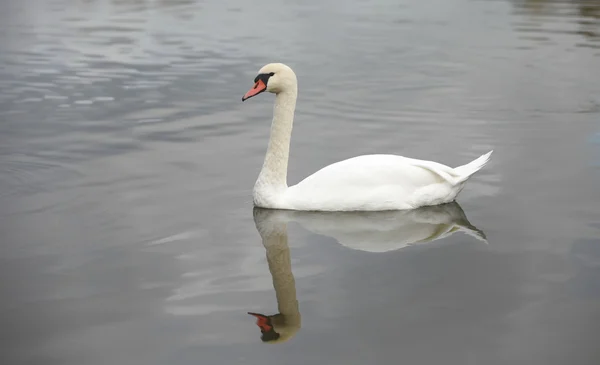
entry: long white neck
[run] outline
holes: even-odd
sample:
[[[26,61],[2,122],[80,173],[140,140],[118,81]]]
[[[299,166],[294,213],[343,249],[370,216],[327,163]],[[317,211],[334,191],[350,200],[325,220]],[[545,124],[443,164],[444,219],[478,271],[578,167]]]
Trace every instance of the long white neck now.
[[[270,134],[270,138],[263,166],[256,183],[257,187],[265,188],[277,191],[287,189],[287,175],[290,143],[295,109],[297,96],[297,89],[294,84],[294,87],[277,94],[273,112],[273,119]]]

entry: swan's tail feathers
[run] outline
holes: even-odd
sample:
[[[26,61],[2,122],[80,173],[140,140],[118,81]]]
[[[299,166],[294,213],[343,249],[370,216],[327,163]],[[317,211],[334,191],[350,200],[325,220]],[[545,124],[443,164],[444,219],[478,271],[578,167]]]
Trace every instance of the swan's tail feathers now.
[[[458,167],[457,166],[454,170],[459,177],[458,180],[459,183],[467,180],[468,178],[481,169],[489,162],[493,150],[466,164]]]

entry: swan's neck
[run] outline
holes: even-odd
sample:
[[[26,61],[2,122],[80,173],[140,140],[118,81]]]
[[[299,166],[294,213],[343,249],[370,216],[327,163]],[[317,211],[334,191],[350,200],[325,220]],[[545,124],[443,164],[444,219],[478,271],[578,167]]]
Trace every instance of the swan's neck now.
[[[257,180],[256,186],[259,190],[264,189],[274,190],[278,192],[287,188],[287,174],[290,144],[297,94],[297,90],[295,87],[290,90],[278,93],[276,97],[273,114],[273,119],[270,134],[270,138],[265,158],[262,169]]]

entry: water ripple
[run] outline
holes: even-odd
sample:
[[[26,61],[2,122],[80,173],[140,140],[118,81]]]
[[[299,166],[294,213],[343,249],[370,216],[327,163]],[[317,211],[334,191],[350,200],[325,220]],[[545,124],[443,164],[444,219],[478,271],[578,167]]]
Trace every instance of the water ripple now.
[[[30,195],[38,193],[51,191],[71,180],[77,179],[83,176],[77,170],[63,163],[61,164],[46,162],[39,156],[13,155],[4,156],[0,161],[0,199],[17,195]]]

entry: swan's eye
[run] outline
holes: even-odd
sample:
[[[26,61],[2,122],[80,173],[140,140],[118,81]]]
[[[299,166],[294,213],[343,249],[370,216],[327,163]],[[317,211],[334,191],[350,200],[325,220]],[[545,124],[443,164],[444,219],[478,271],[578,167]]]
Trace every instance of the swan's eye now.
[[[257,75],[255,79],[254,80],[255,83],[259,81],[257,80],[263,80],[263,82],[267,83],[268,79],[276,73],[273,72],[271,72],[267,74],[261,74]]]

